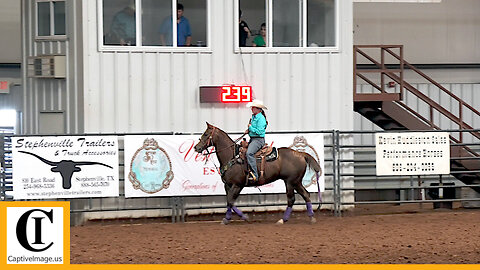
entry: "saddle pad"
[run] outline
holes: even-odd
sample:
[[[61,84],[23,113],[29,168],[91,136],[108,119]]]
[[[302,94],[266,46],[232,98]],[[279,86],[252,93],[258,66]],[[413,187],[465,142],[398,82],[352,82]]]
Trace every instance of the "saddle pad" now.
[[[276,160],[278,157],[278,151],[276,147],[272,147],[272,152],[268,155],[265,157],[265,159],[267,162]],[[257,160],[261,160],[261,158],[257,158]]]

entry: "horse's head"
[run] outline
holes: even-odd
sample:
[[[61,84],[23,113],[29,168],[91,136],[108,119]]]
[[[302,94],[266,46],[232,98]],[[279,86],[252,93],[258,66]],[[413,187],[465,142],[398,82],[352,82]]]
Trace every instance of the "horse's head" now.
[[[201,153],[209,147],[213,145],[213,137],[215,132],[216,127],[215,127],[207,122],[207,128],[200,138],[200,140],[194,147],[195,151],[199,153]]]

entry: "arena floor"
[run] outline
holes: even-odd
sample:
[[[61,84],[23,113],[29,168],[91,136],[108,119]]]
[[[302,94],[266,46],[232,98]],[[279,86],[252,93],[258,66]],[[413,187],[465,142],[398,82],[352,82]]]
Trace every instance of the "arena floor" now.
[[[221,216],[195,217],[187,217],[187,222],[174,224],[158,219],[146,219],[119,221],[98,221],[71,228],[71,264],[95,263],[106,264],[227,264],[345,264],[357,263],[392,264],[480,264],[480,210],[467,210],[458,208],[451,210],[440,209],[434,210],[425,206],[421,209],[401,206],[378,207],[368,206],[346,214],[342,218],[333,217],[330,212],[316,212],[317,224],[309,224],[305,212],[294,212],[290,221],[282,226],[273,224],[282,216],[282,213],[250,213],[252,222],[236,221],[228,225],[220,225]]]

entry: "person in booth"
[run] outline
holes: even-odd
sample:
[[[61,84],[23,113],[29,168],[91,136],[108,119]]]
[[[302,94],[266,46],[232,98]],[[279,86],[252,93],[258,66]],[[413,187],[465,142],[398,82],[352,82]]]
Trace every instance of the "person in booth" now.
[[[256,36],[253,41],[252,44],[253,47],[266,47],[266,24],[264,23],[262,23],[260,29],[259,35]]]
[[[128,5],[123,9],[115,14],[112,23],[110,36],[107,42],[112,45],[131,46],[135,46],[136,40],[136,32],[135,5],[135,1],[130,0]]]
[[[251,170],[249,174],[249,181],[256,181],[258,178],[258,173],[256,164],[256,160],[254,154],[264,146],[265,142],[265,131],[268,124],[264,110],[268,110],[261,100],[256,99],[246,105],[250,107],[252,112],[252,116],[249,123],[248,128],[245,132],[249,134],[250,139],[246,155],[247,157],[247,162]]]
[[[181,3],[177,3],[177,46],[191,46],[192,36],[191,28],[189,22],[187,18],[183,16],[184,12],[184,7]],[[172,18],[168,16],[163,22],[159,30],[160,34],[160,41],[162,46],[169,45],[173,45],[172,38]]]
[[[242,47],[246,47],[247,45],[247,41],[246,43],[247,38],[251,37],[251,33],[247,23],[243,20],[242,16],[242,12],[243,11],[239,10],[239,46]]]

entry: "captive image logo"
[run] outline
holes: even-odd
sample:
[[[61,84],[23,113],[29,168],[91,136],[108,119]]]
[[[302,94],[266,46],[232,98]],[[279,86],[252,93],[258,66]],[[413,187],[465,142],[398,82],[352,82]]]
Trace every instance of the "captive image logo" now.
[[[62,207],[6,207],[7,225],[6,231],[7,237],[6,264],[64,264],[64,211]]]

